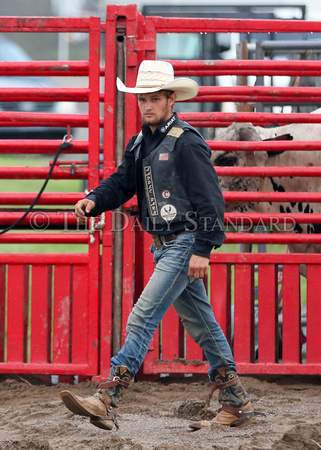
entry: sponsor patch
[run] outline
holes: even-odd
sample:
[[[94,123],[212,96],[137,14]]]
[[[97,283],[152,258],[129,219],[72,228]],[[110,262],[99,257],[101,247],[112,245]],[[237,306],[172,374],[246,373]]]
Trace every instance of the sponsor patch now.
[[[150,166],[145,166],[144,169],[145,185],[146,195],[148,200],[150,212],[151,216],[156,216],[158,215],[158,211],[156,199],[153,182],[151,168]]]
[[[170,204],[167,204],[162,207],[160,213],[161,217],[167,222],[169,222],[173,220],[176,217],[177,213],[176,207]]]
[[[167,130],[173,123],[176,119],[176,118],[175,114],[166,124],[166,125],[161,128],[161,132],[165,133]]]

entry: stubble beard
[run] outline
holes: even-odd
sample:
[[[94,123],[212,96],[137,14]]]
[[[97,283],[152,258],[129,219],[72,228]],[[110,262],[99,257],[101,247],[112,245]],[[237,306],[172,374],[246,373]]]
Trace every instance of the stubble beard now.
[[[149,126],[153,126],[158,127],[163,121],[154,117],[150,118],[147,118],[143,117],[143,124]]]

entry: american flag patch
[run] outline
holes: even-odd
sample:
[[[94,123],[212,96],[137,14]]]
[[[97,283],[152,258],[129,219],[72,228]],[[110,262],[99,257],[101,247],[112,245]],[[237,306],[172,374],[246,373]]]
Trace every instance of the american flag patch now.
[[[162,161],[167,161],[169,158],[169,154],[167,153],[160,153],[159,156],[159,160]]]

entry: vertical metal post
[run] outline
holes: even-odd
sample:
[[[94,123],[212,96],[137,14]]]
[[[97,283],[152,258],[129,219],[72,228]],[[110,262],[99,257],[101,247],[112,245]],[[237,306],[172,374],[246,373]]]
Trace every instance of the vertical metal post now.
[[[248,58],[248,43],[245,39],[238,45],[237,50],[237,58],[243,60],[247,60]],[[247,103],[239,103],[237,107],[237,111],[240,112],[251,112],[253,111],[253,107],[251,104]],[[238,76],[237,79],[237,85],[242,86],[248,86],[248,77],[243,75],[244,76]]]
[[[264,50],[263,50],[260,42],[257,42],[256,44],[255,57],[256,60],[264,60]],[[255,84],[255,86],[264,86],[264,76],[257,76]],[[255,111],[258,112],[264,112],[264,104],[262,103],[258,103],[257,102]]]
[[[121,347],[122,308],[123,263],[123,208],[121,207],[115,211],[113,224],[114,228],[113,235],[113,306],[112,321],[113,325],[112,332],[112,351],[114,355],[117,354]],[[116,96],[116,138],[115,161],[117,168],[123,162],[124,143],[124,129],[125,121],[124,108],[125,104],[124,93],[117,91]],[[117,28],[116,38],[117,50],[117,66],[116,71],[119,78],[123,80],[125,76],[125,49],[124,29]]]
[[[88,131],[88,164],[89,168],[88,179],[89,190],[99,185],[99,154],[100,132],[99,124],[100,120],[99,107],[100,103],[99,99],[100,89],[100,18],[91,18],[90,32],[89,37],[89,87],[90,91],[88,105],[89,116]],[[89,245],[88,253],[90,258],[89,265],[90,282],[89,295],[90,306],[88,310],[88,345],[89,365],[92,367],[93,373],[97,373],[99,362],[99,351],[98,347],[99,335],[99,291],[100,277],[99,273],[100,253],[99,233],[97,233],[95,242]]]
[[[243,60],[248,59],[248,42],[244,39],[237,47],[237,58]],[[237,111],[240,112],[248,112],[253,111],[253,107],[250,105],[246,103],[240,103],[237,107]],[[252,252],[252,243],[241,243],[240,246],[240,251],[243,252]],[[248,77],[246,76],[238,76],[237,79],[237,84],[241,86],[247,86],[248,84]],[[253,230],[252,228],[251,233]]]

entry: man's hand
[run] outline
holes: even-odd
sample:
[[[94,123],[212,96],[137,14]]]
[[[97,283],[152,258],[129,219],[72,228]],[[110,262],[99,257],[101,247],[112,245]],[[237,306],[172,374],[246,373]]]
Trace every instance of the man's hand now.
[[[75,214],[78,221],[78,222],[83,223],[87,220],[86,219],[85,213],[89,213],[95,206],[95,202],[89,199],[83,199],[79,201],[78,201],[75,206]]]
[[[195,255],[192,255],[190,260],[189,263],[189,267],[188,276],[194,277],[196,279],[203,278],[208,275],[209,258]]]

